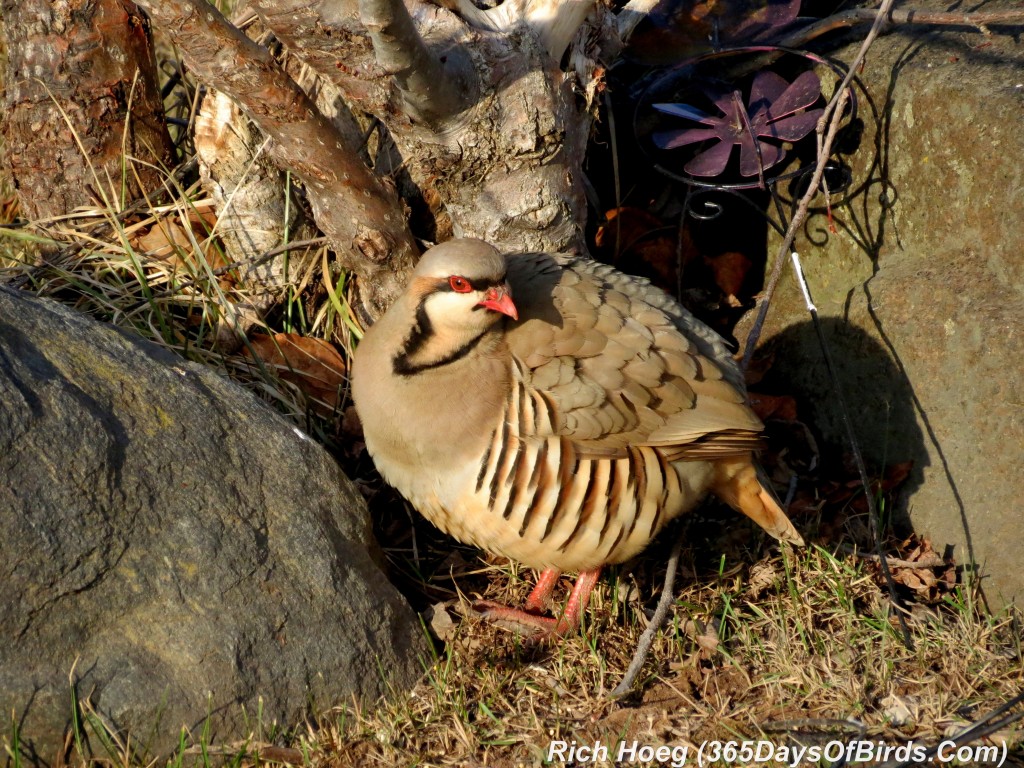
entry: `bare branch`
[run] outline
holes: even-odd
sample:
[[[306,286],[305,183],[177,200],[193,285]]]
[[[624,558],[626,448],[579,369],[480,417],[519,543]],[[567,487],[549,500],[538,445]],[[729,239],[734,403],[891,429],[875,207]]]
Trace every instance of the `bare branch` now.
[[[377,64],[372,43],[358,15],[358,1],[349,0],[248,0],[248,5],[254,9],[265,26],[287,49],[290,57],[300,61],[322,77],[337,85],[350,106],[379,116],[390,100],[394,82]]]
[[[954,12],[934,12],[909,9],[891,10],[884,21],[890,26],[913,25],[951,26],[973,27],[987,34],[989,26],[1009,25],[1014,26],[1024,25],[1024,10],[958,13]],[[786,36],[777,44],[789,47],[798,47],[822,35],[834,30],[875,21],[877,10],[868,8],[854,8],[825,18]]]
[[[538,36],[549,55],[558,62],[561,58],[577,31],[597,4],[594,0],[508,0],[489,10],[478,9],[471,0],[438,0],[441,5],[456,11],[472,26],[506,33],[522,23],[532,29]]]
[[[630,0],[616,16],[619,37],[623,43],[627,41],[636,27],[654,8],[658,4],[658,0]]]
[[[674,601],[674,583],[683,543],[683,536],[678,534],[668,561],[661,595],[653,617],[642,635],[629,665],[621,681],[610,694],[610,698],[618,698],[628,693],[640,672],[655,638],[667,619]]]
[[[829,156],[842,119],[843,110],[849,97],[848,88],[864,60],[869,49],[886,24],[894,0],[883,0],[880,8],[872,11],[874,22],[852,63],[848,67],[846,75],[824,110],[817,127],[819,142],[816,164],[807,190],[798,202],[797,209],[788,225],[769,279],[765,287],[756,318],[747,337],[741,365],[744,371],[748,368],[765,322],[771,302],[794,239],[807,218],[811,203],[820,188]]]
[[[527,0],[525,18],[528,25],[537,32],[550,56],[555,60],[559,61],[578,30],[597,4],[592,0],[562,0],[558,3],[554,0]]]
[[[429,122],[437,122],[457,114],[467,106],[468,96],[465,88],[460,88],[450,73],[446,71],[439,59],[430,52],[414,26],[410,15],[402,0],[360,0],[360,19],[367,29],[373,45],[376,59],[383,69],[392,75],[407,104],[417,116]]]
[[[470,0],[438,0],[438,4],[456,12],[467,22],[471,25],[478,28],[498,32],[509,31],[523,15],[525,4],[524,0],[507,0],[490,9],[480,9]]]
[[[748,367],[765,321],[770,303],[797,232],[807,219],[811,202],[823,182],[823,176],[850,92],[850,84],[861,66],[871,46],[889,20],[894,0],[884,0],[874,13],[874,21],[841,83],[836,89],[817,124],[818,146],[817,161],[807,190],[801,198],[786,230],[756,319],[748,335],[741,365],[744,371]],[[827,371],[833,384],[833,389],[867,501],[870,525],[876,547],[881,556],[881,539],[877,512],[863,460],[842,391],[835,378],[834,368],[817,313],[807,294],[809,312],[818,335]],[[894,606],[900,605],[887,561],[880,556],[881,567]],[[914,646],[903,612],[896,610],[906,647],[912,650]],[[795,265],[799,271],[799,262],[795,260]]]
[[[378,315],[400,291],[417,251],[395,192],[382,184],[359,159],[358,150],[318,111],[312,101],[280,67],[267,50],[247,38],[204,0],[142,0],[139,4],[182,51],[186,64],[202,79],[229,95],[273,141],[269,150],[277,162],[292,171],[304,184],[318,224],[334,245],[341,264],[358,275],[368,310]]]

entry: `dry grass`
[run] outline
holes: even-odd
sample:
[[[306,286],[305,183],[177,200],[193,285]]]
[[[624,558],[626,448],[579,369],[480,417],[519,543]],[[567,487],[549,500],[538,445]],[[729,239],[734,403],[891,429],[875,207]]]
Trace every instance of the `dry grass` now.
[[[670,625],[659,634],[635,692],[616,702],[607,696],[621,678],[657,595],[651,593],[654,559],[639,566],[648,572],[614,573],[598,592],[582,634],[541,650],[524,648],[517,635],[472,617],[457,621],[443,650],[415,690],[399,694],[370,712],[326,715],[319,724],[317,743],[325,760],[334,765],[543,765],[549,743],[557,739],[582,744],[632,742],[695,748],[706,740],[763,739],[779,745],[854,738],[861,723],[866,738],[890,744],[939,741],[1020,692],[1023,681],[1019,632],[1012,615],[990,616],[980,610],[970,593],[960,588],[939,605],[915,608],[910,620],[915,649],[906,649],[874,566],[850,556],[838,559],[819,546],[742,557],[729,568],[690,562]],[[508,569],[492,572],[481,593],[487,598],[514,601],[525,597],[529,582]],[[1019,748],[1024,733],[1013,726],[990,736],[991,743]],[[730,545],[720,537],[700,542],[703,552]]]
[[[860,727],[869,739],[890,744],[943,739],[1019,694],[1024,685],[1020,628],[1013,613],[990,614],[971,587],[962,584],[934,604],[915,603],[908,618],[915,647],[905,647],[875,564],[855,557],[830,555],[834,536],[799,551],[770,549],[748,523],[692,522],[671,624],[659,634],[634,693],[614,702],[607,694],[619,682],[657,598],[667,547],[662,541],[638,564],[609,572],[597,591],[581,634],[549,648],[528,649],[515,634],[468,616],[445,628],[445,612],[435,624],[446,638],[413,691],[396,691],[385,701],[340,708],[273,740],[286,749],[257,749],[272,737],[257,733],[245,750],[215,750],[198,734],[171,759],[172,766],[280,762],[337,766],[545,765],[547,746],[558,739],[584,745],[626,742],[694,748],[706,740],[765,739],[777,745],[853,739]],[[184,186],[168,173],[165,190],[154,190],[153,201],[127,211],[94,210],[56,221],[5,231],[0,252],[0,281],[57,299],[235,377],[329,443],[339,420],[316,417],[300,392],[222,344],[233,306],[247,301],[246,287],[233,280],[215,240],[193,225],[207,207],[194,186]],[[480,565],[475,554],[454,546],[417,520],[411,531],[404,511],[382,490],[373,502],[390,510],[378,516],[379,533],[389,553],[396,579],[419,608],[445,601],[453,613],[468,602],[459,592],[514,603],[526,596],[532,575],[508,565]],[[266,320],[268,331],[293,331],[332,340],[350,352],[357,326],[348,311],[342,275],[329,275],[325,251],[311,251],[283,303]],[[169,223],[189,236],[169,257],[155,257],[137,246],[137,234]],[[1015,722],[984,741],[1019,750],[1024,732]],[[109,738],[111,756],[96,763],[140,766],[128,747]],[[373,486],[365,456],[350,451],[348,470]],[[802,520],[811,542],[819,521]],[[99,721],[81,725],[104,732]]]

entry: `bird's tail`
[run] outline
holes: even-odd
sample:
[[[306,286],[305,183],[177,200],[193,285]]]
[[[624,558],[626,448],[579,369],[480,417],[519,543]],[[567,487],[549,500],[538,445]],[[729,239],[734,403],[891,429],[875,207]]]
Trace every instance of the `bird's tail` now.
[[[715,496],[749,517],[776,539],[800,546],[805,542],[784,512],[767,484],[761,482],[757,468],[751,456],[732,459],[721,459],[716,462],[716,476],[710,490]]]

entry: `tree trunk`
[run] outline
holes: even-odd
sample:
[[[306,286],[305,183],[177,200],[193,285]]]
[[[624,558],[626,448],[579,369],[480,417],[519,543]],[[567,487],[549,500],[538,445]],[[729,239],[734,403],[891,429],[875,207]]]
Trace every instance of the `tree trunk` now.
[[[172,146],[165,124],[145,22],[135,5],[125,0],[3,0],[3,25],[8,47],[6,114],[3,128],[8,160],[24,215],[33,220],[66,214],[78,206],[105,206],[116,210],[126,198],[161,189],[161,172],[142,163],[124,164],[126,154],[150,164],[169,164]]]
[[[581,170],[590,123],[588,94],[592,94],[597,68],[592,60],[596,41],[607,34],[610,15],[597,14],[591,37],[582,37],[573,48],[570,72],[558,66],[567,46],[596,4],[586,2],[538,3],[512,1],[502,5],[504,16],[479,11],[469,3],[458,5],[459,13],[427,2],[388,0],[257,0],[252,4],[268,27],[297,55],[341,89],[350,104],[381,119],[400,154],[402,171],[414,191],[432,206],[438,231],[483,238],[506,250],[562,250],[583,248],[582,231],[586,211]]]
[[[228,95],[267,138],[266,152],[303,185],[317,224],[330,241],[339,264],[355,276],[363,308],[373,317],[384,310],[404,284],[422,244],[457,236],[481,237],[503,250],[581,251],[587,210],[582,169],[595,95],[601,85],[600,47],[613,51],[620,43],[615,17],[594,0],[508,0],[487,12],[464,0],[253,0],[252,8],[266,29],[345,103],[339,108],[373,119],[375,152],[368,163],[364,137],[340,129],[334,110],[323,111],[264,45],[249,39],[206,0],[137,0],[155,24],[179,49],[187,66],[204,84]],[[137,163],[122,171],[122,149],[131,155],[152,147],[155,160],[166,160],[168,139],[161,122],[144,23],[130,0],[1,0],[11,50],[6,133],[9,160],[27,218],[58,216],[83,203],[116,207],[137,188],[156,188],[160,181]],[[133,117],[122,148],[122,134],[129,108]]]
[[[414,235],[427,242],[454,236],[482,237],[504,250],[584,250],[583,229],[586,213],[582,169],[593,97],[600,80],[595,50],[599,41],[618,41],[613,17],[588,0],[552,4],[549,0],[510,0],[492,11],[479,11],[470,2],[450,1],[457,11],[414,0],[256,0],[250,5],[286,49],[339,91],[350,109],[379,120],[379,147],[372,169],[367,168],[349,137],[331,127],[300,88],[262,48],[246,38],[204,0],[139,0],[157,27],[170,36],[200,80],[230,96],[273,141],[270,151],[302,180],[320,228],[333,242],[341,264],[358,275],[365,307],[374,315],[387,306],[413,265],[409,247]],[[588,35],[577,33],[589,13],[597,17]],[[392,192],[399,190],[405,208]]]

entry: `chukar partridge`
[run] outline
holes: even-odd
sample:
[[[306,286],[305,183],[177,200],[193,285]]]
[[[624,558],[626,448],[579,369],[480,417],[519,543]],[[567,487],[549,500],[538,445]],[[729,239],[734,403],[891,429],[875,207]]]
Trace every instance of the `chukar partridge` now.
[[[365,335],[354,357],[352,386],[368,449],[383,477],[435,525],[460,540],[543,571],[523,611],[487,603],[489,615],[533,625],[561,635],[576,628],[602,566],[625,561],[639,553],[668,521],[693,508],[708,491],[753,519],[773,537],[801,545],[803,541],[769,491],[759,481],[753,457],[763,425],[746,404],[743,378],[721,338],[647,281],[623,274],[608,266],[572,255],[529,253],[505,256],[483,241],[465,239],[445,242],[424,253],[404,293]],[[563,614],[557,619],[540,616],[562,571],[580,572]]]

